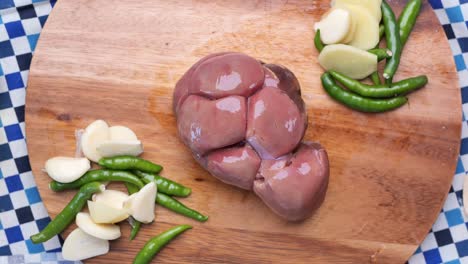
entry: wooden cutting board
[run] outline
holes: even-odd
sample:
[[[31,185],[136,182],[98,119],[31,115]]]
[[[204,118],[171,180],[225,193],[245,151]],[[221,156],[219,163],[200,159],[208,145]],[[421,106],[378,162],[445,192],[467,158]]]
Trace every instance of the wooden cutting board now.
[[[176,224],[190,223],[195,227],[172,243],[157,256],[157,263],[404,263],[424,238],[438,215],[451,183],[459,147],[461,116],[460,92],[451,52],[443,31],[429,4],[425,3],[413,33],[405,48],[397,80],[426,73],[431,81],[425,88],[409,96],[409,104],[391,113],[368,115],[349,110],[330,99],[320,85],[319,78],[322,71],[317,62],[317,52],[313,46],[313,25],[329,7],[328,1],[287,0],[228,1],[186,0],[118,0],[62,0],[57,3],[43,31],[33,59],[28,87],[26,109],[26,129],[31,163],[41,195],[50,214],[53,218],[73,196],[74,192],[54,193],[48,189],[49,177],[41,171],[47,158],[59,155],[73,156],[75,151],[74,131],[98,119],[104,119],[112,125],[124,125],[134,129],[146,148],[143,157],[164,164],[164,175],[193,188],[193,194],[182,202],[211,216],[206,223],[199,223],[157,207],[156,222],[143,228],[135,241],[128,241],[129,228],[127,223],[121,223],[123,237],[111,243],[111,253],[92,259],[88,263],[129,263],[149,238]],[[313,217],[302,223],[288,223],[277,217],[253,194],[224,184],[209,175],[193,160],[188,150],[177,137],[175,119],[171,109],[173,87],[182,74],[198,59],[210,53],[229,50],[243,52],[267,62],[283,64],[293,71],[300,81],[309,116],[309,127],[304,139],[318,141],[328,149],[331,165],[330,185],[324,204]],[[398,14],[406,1],[391,1]]]

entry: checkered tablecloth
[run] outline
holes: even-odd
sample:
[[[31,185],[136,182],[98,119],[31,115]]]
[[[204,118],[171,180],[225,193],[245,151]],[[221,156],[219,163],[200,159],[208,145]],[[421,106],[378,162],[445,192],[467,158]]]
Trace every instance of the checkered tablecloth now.
[[[47,242],[35,245],[28,238],[46,226],[50,219],[38,193],[28,160],[25,136],[24,110],[26,87],[30,64],[39,35],[56,0],[0,0],[0,263],[72,263],[63,260],[61,256],[61,238],[55,237]],[[462,195],[463,180],[468,169],[468,124],[465,117],[468,116],[468,72],[467,68],[468,58],[468,0],[429,0],[443,26],[451,47],[459,76],[463,106],[461,149],[453,183],[443,208],[427,237],[409,261],[410,264],[429,263],[468,263],[468,219],[464,215],[462,209]]]

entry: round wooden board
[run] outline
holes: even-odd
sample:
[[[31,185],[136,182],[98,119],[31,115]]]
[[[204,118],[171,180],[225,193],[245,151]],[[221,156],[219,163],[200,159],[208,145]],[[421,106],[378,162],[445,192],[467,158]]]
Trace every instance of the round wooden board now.
[[[322,71],[317,62],[317,52],[313,46],[313,25],[329,7],[328,1],[295,0],[243,1],[171,0],[167,1],[135,0],[58,1],[43,31],[32,64],[26,102],[26,128],[31,165],[43,200],[52,217],[59,213],[75,192],[54,193],[48,189],[49,177],[41,171],[46,159],[58,155],[73,156],[75,151],[75,130],[86,126],[95,119],[103,119],[112,125],[124,125],[133,129],[144,143],[145,151],[143,157],[164,164],[163,174],[193,188],[193,194],[182,202],[209,215],[207,223],[198,223],[158,207],[156,211],[156,222],[143,227],[135,241],[128,241],[129,224],[121,223],[123,238],[112,242],[110,254],[91,259],[88,263],[129,263],[149,238],[176,224],[189,223],[195,227],[172,243],[157,256],[157,263],[364,263],[402,263],[411,255],[427,233],[439,212],[450,186],[459,148],[461,112],[461,102],[457,76],[449,46],[443,31],[429,4],[425,3],[415,28],[405,48],[397,79],[426,73],[431,81],[425,88],[409,96],[410,104],[390,113],[370,115],[352,111],[329,99],[318,81]],[[309,126],[305,139],[318,141],[328,149],[331,165],[330,185],[325,202],[313,217],[302,223],[287,223],[276,216],[253,194],[224,184],[209,175],[193,160],[188,149],[178,140],[174,116],[171,110],[172,91],[177,80],[198,59],[210,53],[227,50],[240,51],[267,62],[284,64],[299,77],[309,116]],[[398,14],[406,1],[392,1],[392,5]]]

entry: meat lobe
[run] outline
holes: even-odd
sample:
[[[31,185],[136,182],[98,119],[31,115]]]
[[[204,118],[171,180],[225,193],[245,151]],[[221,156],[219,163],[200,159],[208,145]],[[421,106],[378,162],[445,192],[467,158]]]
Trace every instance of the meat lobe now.
[[[300,111],[296,104],[283,90],[266,87],[249,98],[248,106],[249,110],[247,120],[247,132],[246,136],[247,140],[256,150],[263,159],[272,159],[285,155],[295,149],[302,139],[304,135],[307,123],[307,117],[305,113]]]
[[[302,143],[294,155],[290,154],[275,160],[263,160],[253,187],[254,192],[275,212],[286,219],[292,221],[298,221],[303,220],[309,216],[320,206],[324,199],[328,184],[329,170],[328,157],[326,152],[318,143]]]
[[[281,65],[275,64],[265,64],[264,67],[273,73],[278,81],[275,87],[279,89],[284,91],[296,104],[300,111],[305,113],[304,101],[302,100],[300,86],[299,82],[294,73],[287,68]],[[266,80],[264,84],[267,84]]]
[[[254,180],[260,165],[261,159],[253,149],[247,143],[245,146],[228,148],[215,151],[211,153],[207,156],[207,170],[216,177],[225,183],[233,185],[243,189],[252,190]]]
[[[192,82],[191,78],[193,73],[198,66],[205,61],[211,58],[218,57],[222,55],[232,53],[230,52],[219,52],[221,53],[217,53],[211,54],[203,58],[193,65],[181,78],[177,83],[175,89],[174,88],[173,103],[173,111],[177,114],[180,106],[186,98],[190,95],[189,93],[189,89]]]
[[[260,88],[261,88],[264,80],[264,75],[263,68],[258,61],[246,55],[239,53],[229,53],[210,58],[200,63],[193,73],[192,80],[189,90],[190,94],[197,94],[213,98],[219,98],[231,95],[238,95],[246,97],[252,94]]]
[[[179,133],[184,143],[192,149],[195,153],[202,155],[214,149],[221,148],[237,143],[243,140],[245,136],[246,126],[246,98],[239,96],[230,96],[216,100],[210,100],[200,96],[190,94],[179,109],[178,118],[178,127]]]

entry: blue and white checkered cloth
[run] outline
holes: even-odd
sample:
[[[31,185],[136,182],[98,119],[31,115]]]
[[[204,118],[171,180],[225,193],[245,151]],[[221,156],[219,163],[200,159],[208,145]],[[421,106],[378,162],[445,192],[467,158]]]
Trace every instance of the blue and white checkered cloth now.
[[[0,263],[72,263],[63,260],[61,256],[61,239],[56,237],[42,244],[32,244],[29,237],[45,227],[50,220],[42,202],[34,181],[28,158],[25,137],[24,108],[26,87],[30,63],[39,35],[56,0],[0,0]],[[451,47],[459,76],[463,107],[461,150],[453,183],[442,211],[426,238],[408,262],[412,264],[429,263],[448,263],[453,264],[468,263],[468,219],[464,215],[462,209],[462,195],[463,181],[468,168],[468,123],[465,118],[468,114],[468,0],[429,0],[444,29]]]

